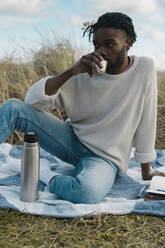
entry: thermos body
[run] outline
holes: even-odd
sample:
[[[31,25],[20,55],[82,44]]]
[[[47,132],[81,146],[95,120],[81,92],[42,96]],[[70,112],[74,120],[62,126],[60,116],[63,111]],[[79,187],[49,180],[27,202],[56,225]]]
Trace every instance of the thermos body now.
[[[34,140],[31,141],[35,143],[26,142],[24,138],[23,148],[22,151],[21,170],[21,200],[27,202],[33,202],[39,199],[39,189],[38,191],[39,183],[39,146],[38,141],[36,142],[34,142]],[[32,133],[33,132],[29,133],[32,134]]]

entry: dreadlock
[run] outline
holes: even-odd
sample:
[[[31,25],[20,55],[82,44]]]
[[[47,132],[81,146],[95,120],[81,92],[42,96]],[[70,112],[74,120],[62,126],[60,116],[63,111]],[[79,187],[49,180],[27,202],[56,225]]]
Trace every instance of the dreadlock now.
[[[83,37],[85,36],[86,32],[89,32],[89,40],[90,42],[91,35],[95,33],[100,28],[105,27],[119,29],[125,31],[125,32],[132,41],[132,45],[136,40],[136,38],[137,36],[134,30],[134,27],[131,18],[125,14],[118,12],[108,12],[103,15],[99,17],[96,23],[88,26],[83,33]]]

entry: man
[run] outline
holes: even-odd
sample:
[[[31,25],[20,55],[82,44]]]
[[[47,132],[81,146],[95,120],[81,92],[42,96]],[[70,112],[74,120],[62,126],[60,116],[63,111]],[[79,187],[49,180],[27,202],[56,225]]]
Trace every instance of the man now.
[[[24,103],[16,99],[11,99],[4,104],[0,109],[2,120],[0,125],[1,137],[1,143],[15,130],[19,130],[23,132],[33,131],[38,133],[41,147],[50,153],[67,162],[75,166],[75,172],[74,176],[66,176],[55,173],[45,166],[41,165],[41,180],[50,186],[50,191],[56,194],[59,198],[71,201],[77,203],[97,203],[103,200],[111,188],[115,180],[116,175],[127,171],[129,158],[133,145],[135,146],[135,160],[141,164],[142,176],[144,180],[149,180],[155,175],[165,175],[158,172],[150,172],[150,162],[156,159],[156,153],[154,148],[156,133],[157,103],[157,86],[156,73],[153,61],[146,57],[128,56],[128,50],[136,40],[136,35],[132,21],[127,15],[120,13],[107,13],[98,18],[95,24],[88,27],[84,32],[89,31],[89,38],[93,37],[94,52],[83,56],[79,61],[70,68],[56,76],[43,78],[32,86],[28,91]],[[65,109],[69,120],[63,121],[45,112],[49,108],[54,108]],[[101,67],[101,62],[103,59],[107,61],[106,73],[100,74],[96,66]]]

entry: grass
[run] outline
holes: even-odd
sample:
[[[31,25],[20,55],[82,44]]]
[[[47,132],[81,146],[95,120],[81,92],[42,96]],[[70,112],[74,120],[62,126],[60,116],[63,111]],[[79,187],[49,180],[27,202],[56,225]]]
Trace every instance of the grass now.
[[[104,214],[88,218],[64,219],[59,219],[50,217],[38,216],[27,214],[23,214],[10,209],[0,209],[0,248],[51,248],[60,247],[72,248],[90,248],[88,247],[98,248],[102,247],[107,248],[140,248],[154,248],[165,247],[165,218],[133,214],[121,216],[108,215]],[[76,61],[76,55],[77,53],[67,40],[64,42],[47,46],[43,46],[39,52],[34,52],[32,61],[27,63],[17,62],[11,57],[3,59],[0,63],[0,104],[4,103],[9,98],[16,97],[23,100],[27,90],[34,82],[47,75],[52,75],[64,70]],[[157,128],[156,149],[165,149],[165,72],[158,72],[158,117]],[[8,138],[7,142],[14,144],[22,144],[22,133],[16,132]],[[52,111],[52,113],[62,119],[66,118],[65,111]]]
[[[0,248],[17,248],[21,247],[30,248],[34,247],[37,248],[51,248],[55,247],[59,248],[63,247],[70,248],[90,248],[88,247],[98,248],[102,247],[107,248],[137,248],[141,247],[145,248],[149,247],[152,248],[161,248],[165,247],[165,218],[146,216],[141,216],[133,214],[123,216],[99,215],[89,218],[65,219],[60,219],[49,217],[42,217],[19,213],[12,210],[1,210],[0,213],[1,218],[0,229]]]

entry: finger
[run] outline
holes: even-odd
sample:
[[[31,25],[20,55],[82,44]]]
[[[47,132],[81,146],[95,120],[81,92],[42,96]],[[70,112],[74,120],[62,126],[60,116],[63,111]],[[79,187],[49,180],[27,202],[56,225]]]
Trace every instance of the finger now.
[[[84,58],[83,60],[82,58],[82,63],[91,68],[95,73],[99,74],[99,72],[94,63],[95,62],[93,62],[89,60]]]
[[[90,54],[96,57],[97,57],[98,60],[101,61],[103,60],[103,58],[99,53],[95,51],[96,52],[94,52]]]
[[[93,72],[91,68],[89,66],[87,72],[91,78],[92,76],[93,78]]]
[[[99,60],[96,56],[92,55],[88,55],[84,58],[87,59],[91,60],[91,61],[96,63],[96,66],[97,64],[99,68],[103,68],[102,61],[103,60]]]
[[[90,77],[93,77],[93,75],[92,71],[89,70],[88,73]]]
[[[161,176],[165,177],[165,173],[160,173],[160,177]]]
[[[160,172],[156,170],[155,173],[155,175],[160,176],[161,176],[165,177],[165,173],[161,172]]]
[[[93,53],[88,54],[83,57],[86,59],[88,59],[94,62],[101,68],[103,68],[101,61],[103,60],[103,57],[98,53],[97,52],[93,52]]]
[[[88,59],[96,63],[99,63],[100,61],[97,57],[91,54],[89,54],[85,56],[85,59]]]

